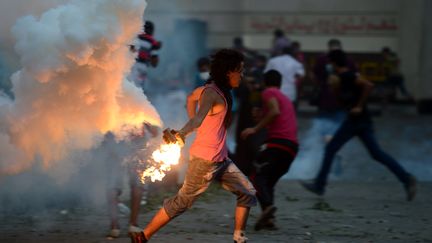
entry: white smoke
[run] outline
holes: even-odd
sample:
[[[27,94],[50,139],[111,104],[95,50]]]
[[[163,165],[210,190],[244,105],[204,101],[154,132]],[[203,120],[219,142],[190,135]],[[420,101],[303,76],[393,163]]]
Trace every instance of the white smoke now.
[[[323,137],[321,133],[323,124],[321,119],[313,119],[309,128],[305,132],[301,134],[300,139],[300,149],[295,161],[292,165],[288,174],[286,174],[286,178],[294,179],[308,179],[315,175],[319,168],[321,160],[323,155],[324,147],[324,142]]]
[[[124,79],[131,65],[133,59],[128,52],[127,46],[141,29],[142,17],[146,4],[144,0],[73,0],[67,3],[45,11],[40,17],[30,16],[19,17],[11,30],[16,41],[15,50],[19,57],[21,69],[11,76],[15,98],[14,102],[4,101],[0,102],[0,175],[19,173],[32,165],[36,157],[40,159],[46,170],[68,157],[71,152],[89,149],[96,146],[105,132],[112,131],[121,135],[126,128],[141,126],[142,122],[161,126],[159,115],[140,90]],[[11,0],[9,5],[15,5]]]
[[[8,95],[11,96],[11,86],[10,77],[12,73],[19,69],[19,61],[14,49],[15,39],[11,33],[11,29],[15,24],[18,18],[22,16],[33,15],[38,16],[50,8],[66,2],[66,0],[39,0],[35,1],[21,0],[4,0],[0,2],[1,19],[0,24],[0,89]]]

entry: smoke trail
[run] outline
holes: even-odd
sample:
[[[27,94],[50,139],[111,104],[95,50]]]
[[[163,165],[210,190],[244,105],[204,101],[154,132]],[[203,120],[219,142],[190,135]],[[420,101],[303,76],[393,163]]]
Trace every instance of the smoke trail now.
[[[156,125],[161,125],[159,116],[143,94],[129,82],[123,78],[128,71],[133,60],[128,53],[127,45],[140,29],[142,21],[142,14],[147,2],[140,0],[96,0],[92,1],[75,0],[48,10],[39,17],[27,16],[19,19],[11,30],[16,41],[15,50],[19,57],[21,69],[11,76],[15,101],[0,105],[0,175],[19,173],[33,164],[35,158],[39,158],[44,168],[48,169],[68,157],[71,152],[87,149],[94,147],[100,139],[102,134],[110,130],[121,136],[128,128],[140,126],[143,121]]]
[[[323,153],[324,145],[322,134],[323,126],[325,126],[324,122],[320,119],[312,119],[311,122],[310,127],[306,128],[299,134],[301,147],[298,155],[290,170],[289,174],[285,176],[286,178],[307,179],[311,178],[318,171]]]

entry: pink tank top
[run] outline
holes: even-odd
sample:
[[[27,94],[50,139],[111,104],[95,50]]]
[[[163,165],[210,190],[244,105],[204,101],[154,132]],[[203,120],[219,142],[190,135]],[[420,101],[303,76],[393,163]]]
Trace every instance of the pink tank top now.
[[[190,151],[190,156],[196,157],[214,162],[221,162],[225,160],[228,156],[228,150],[226,145],[226,141],[227,131],[224,124],[224,119],[227,112],[227,102],[222,92],[214,84],[210,84],[205,86],[204,90],[210,88],[216,91],[219,95],[223,97],[225,105],[224,109],[216,114],[212,115],[207,115],[204,119],[201,125],[197,130],[196,138],[191,146]]]

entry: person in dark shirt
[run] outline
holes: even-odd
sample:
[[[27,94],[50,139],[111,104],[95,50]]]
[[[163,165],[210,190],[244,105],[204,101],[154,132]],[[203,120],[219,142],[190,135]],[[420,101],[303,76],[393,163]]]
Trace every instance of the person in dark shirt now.
[[[367,108],[366,102],[369,94],[373,87],[373,84],[359,76],[348,68],[346,54],[340,50],[330,51],[329,58],[335,72],[334,76],[330,77],[330,85],[334,88],[342,106],[347,110],[348,114],[344,121],[335,134],[333,138],[326,146],[321,168],[314,181],[301,183],[308,190],[319,195],[323,195],[325,191],[325,187],[327,183],[327,177],[329,172],[335,155],[342,147],[346,143],[351,139],[356,136],[360,139],[367,149],[372,158],[386,166],[403,184],[406,191],[408,201],[412,201],[416,194],[416,180],[414,176],[410,174],[393,158],[382,150],[376,140],[374,133],[372,120]]]
[[[342,123],[346,114],[342,108],[334,90],[328,82],[332,81],[328,78],[332,75],[332,66],[329,59],[329,53],[334,50],[343,50],[342,42],[338,39],[330,39],[327,44],[328,48],[328,51],[317,59],[316,63],[313,68],[313,74],[316,91],[316,95],[311,100],[313,104],[317,106],[318,110],[318,114],[315,119],[319,129],[320,138],[325,145],[330,142],[337,129]],[[343,171],[342,160],[343,162],[342,156],[336,154],[332,173],[338,177]],[[349,58],[347,58],[347,66],[352,72],[357,72],[357,69],[353,61]]]
[[[339,103],[339,101],[334,93],[335,91],[330,87],[328,78],[332,72],[332,67],[329,56],[331,51],[338,50],[343,50],[342,42],[337,39],[330,39],[327,44],[328,44],[328,52],[322,55],[317,59],[316,63],[313,68],[314,80],[317,87],[318,92],[317,96],[313,102],[318,108],[320,115],[328,115],[329,119],[333,119],[334,113],[340,112],[341,108]],[[347,65],[348,69],[354,72],[358,72],[354,62],[349,58],[347,58]]]
[[[261,106],[261,93],[263,86],[263,80],[264,70],[266,63],[266,56],[258,56],[252,69],[248,72],[242,80],[239,87],[236,91],[239,106],[238,111],[238,115],[235,134],[235,139],[236,143],[234,160],[237,166],[245,175],[249,177],[253,174],[254,169],[252,161],[255,161],[259,151],[259,149],[265,138],[265,130],[262,130],[252,135],[245,139],[241,139],[241,132],[246,128],[255,126],[257,122],[255,115]]]
[[[384,47],[381,52],[383,60],[383,64],[385,68],[385,72],[386,80],[387,83],[400,91],[401,95],[410,100],[414,100],[413,96],[410,94],[406,88],[405,83],[405,79],[400,69],[400,59],[397,57],[399,56],[388,47]]]

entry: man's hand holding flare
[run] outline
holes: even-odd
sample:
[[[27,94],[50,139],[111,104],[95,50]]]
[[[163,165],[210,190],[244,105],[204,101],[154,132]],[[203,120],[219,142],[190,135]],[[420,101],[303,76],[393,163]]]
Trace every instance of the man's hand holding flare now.
[[[177,143],[177,141],[180,146],[184,146],[185,140],[185,135],[181,134],[179,131],[172,129],[168,128],[163,131],[163,140],[167,143]]]

